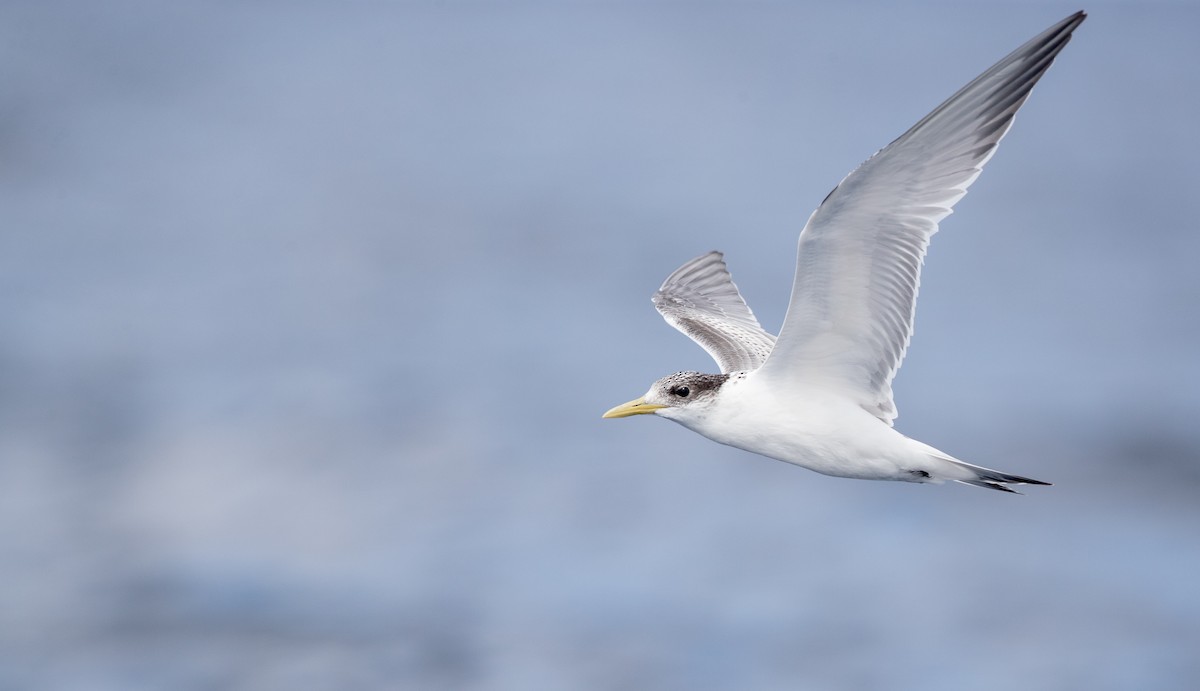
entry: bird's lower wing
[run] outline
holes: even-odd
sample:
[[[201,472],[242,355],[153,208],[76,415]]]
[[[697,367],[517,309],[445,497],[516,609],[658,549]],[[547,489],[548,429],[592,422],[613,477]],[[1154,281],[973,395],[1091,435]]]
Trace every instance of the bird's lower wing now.
[[[775,340],[774,336],[763,330],[740,294],[727,269],[721,253],[714,251],[686,263],[669,276],[652,298],[652,302],[667,322],[699,344],[714,358],[723,373],[752,370],[760,367],[770,353]]]

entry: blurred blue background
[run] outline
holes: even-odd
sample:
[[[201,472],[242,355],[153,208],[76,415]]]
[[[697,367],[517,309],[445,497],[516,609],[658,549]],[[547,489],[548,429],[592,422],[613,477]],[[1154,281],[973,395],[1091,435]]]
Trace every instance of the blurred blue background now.
[[[1051,2],[856,4],[848,3],[6,3],[0,9],[0,675],[0,689],[1192,689],[1200,675],[1200,367],[1198,363],[1200,11],[1188,3],[1100,3],[1033,95],[995,159],[932,244],[912,349],[896,383],[900,430],[969,461],[1055,482],[1022,498],[979,489],[836,480],[717,445],[663,420],[602,421],[598,415],[676,369],[714,369],[704,352],[661,322],[647,298],[677,264],[711,249],[724,249],[735,279],[767,328],[777,330],[785,311],[797,234],[808,214],[843,175],[986,67],[1078,6]]]

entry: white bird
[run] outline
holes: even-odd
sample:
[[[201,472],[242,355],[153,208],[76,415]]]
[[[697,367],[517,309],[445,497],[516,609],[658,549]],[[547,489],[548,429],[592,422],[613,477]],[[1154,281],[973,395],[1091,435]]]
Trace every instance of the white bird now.
[[[991,67],[843,179],[814,212],[800,234],[796,273],[788,310],[778,340],[761,327],[734,284],[719,251],[689,261],[669,276],[652,299],[666,321],[701,345],[716,361],[722,374],[682,372],[657,380],[644,396],[607,411],[605,419],[651,413],[675,421],[711,440],[833,476],[927,483],[951,481],[1011,492],[1010,484],[1050,484],[969,464],[893,429],[896,414],[891,385],[910,340],[922,262],[931,236],[981,172],[1031,91],[1087,15],[1079,11],[1046,30]]]

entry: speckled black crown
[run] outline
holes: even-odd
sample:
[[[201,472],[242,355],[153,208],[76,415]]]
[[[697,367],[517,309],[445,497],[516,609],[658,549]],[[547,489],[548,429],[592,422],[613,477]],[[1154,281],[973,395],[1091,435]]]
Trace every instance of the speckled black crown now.
[[[687,385],[695,396],[710,392],[714,392],[729,380],[730,374],[708,374],[696,372],[679,372],[662,379],[663,384],[669,389],[681,385]]]

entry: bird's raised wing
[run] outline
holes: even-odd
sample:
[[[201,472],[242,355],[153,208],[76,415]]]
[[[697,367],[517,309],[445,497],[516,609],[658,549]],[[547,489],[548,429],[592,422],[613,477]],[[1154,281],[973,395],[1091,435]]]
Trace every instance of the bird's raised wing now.
[[[652,302],[667,322],[696,342],[714,358],[723,373],[752,370],[760,367],[772,350],[775,338],[761,327],[734,284],[720,252],[714,251],[687,262],[668,277],[652,298]]]
[[[796,276],[787,314],[777,344],[760,372],[778,386],[822,387],[845,392],[889,425],[897,415],[890,385],[909,344],[922,262],[931,236],[978,175],[1011,125],[1016,112],[1086,15],[1081,11],[1051,27],[984,72],[901,136],[850,173],[812,214],[800,236]]]

